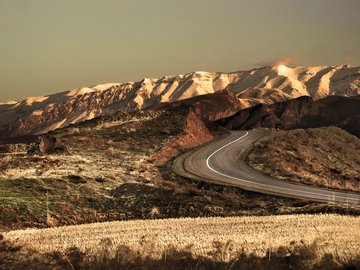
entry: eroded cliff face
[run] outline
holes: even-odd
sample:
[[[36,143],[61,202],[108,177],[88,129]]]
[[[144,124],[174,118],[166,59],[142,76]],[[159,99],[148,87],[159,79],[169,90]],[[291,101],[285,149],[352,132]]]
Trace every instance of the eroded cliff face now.
[[[208,72],[196,72],[174,76],[168,76],[158,79],[145,79],[139,82],[117,83],[112,83],[77,89],[44,97],[33,97],[17,102],[0,103],[0,139],[35,134],[43,134],[53,130],[100,116],[120,111],[151,108],[161,103],[171,103],[225,90],[235,94],[222,103],[222,107],[230,105],[226,110],[212,109],[215,103],[210,100],[217,97],[220,101],[221,96],[208,97],[210,103],[203,102],[198,106],[194,102],[195,113],[203,119],[213,121],[234,114],[238,108],[246,108],[261,103],[268,104],[291,99],[306,95],[316,100],[330,95],[351,96],[360,95],[360,67],[342,66],[333,66],[301,67],[291,68],[280,65],[230,73]]]
[[[229,130],[237,130],[259,128],[277,128],[284,129],[307,128],[311,128],[329,126],[337,126],[360,138],[360,96],[347,97],[335,96],[331,96],[321,99],[315,101],[310,97],[305,96],[287,101],[268,105],[264,105],[260,104],[256,106],[242,110],[229,117],[217,121],[216,124],[224,127]]]

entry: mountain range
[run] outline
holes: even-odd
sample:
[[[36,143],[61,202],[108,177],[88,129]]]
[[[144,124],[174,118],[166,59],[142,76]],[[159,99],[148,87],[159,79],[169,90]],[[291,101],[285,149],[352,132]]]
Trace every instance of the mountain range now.
[[[240,110],[260,104],[271,104],[285,101],[304,96],[308,96],[315,101],[330,96],[355,96],[360,94],[360,67],[353,67],[348,65],[332,66],[296,67],[292,68],[282,65],[275,65],[243,71],[226,73],[218,72],[194,72],[183,75],[167,76],[158,79],[146,78],[139,82],[111,83],[89,87],[85,87],[51,95],[38,97],[32,97],[19,101],[11,101],[0,104],[0,140],[31,135],[40,135],[59,128],[119,111],[130,111],[140,109],[154,109],[186,105],[191,105],[200,117],[208,121],[214,121],[234,115]]]

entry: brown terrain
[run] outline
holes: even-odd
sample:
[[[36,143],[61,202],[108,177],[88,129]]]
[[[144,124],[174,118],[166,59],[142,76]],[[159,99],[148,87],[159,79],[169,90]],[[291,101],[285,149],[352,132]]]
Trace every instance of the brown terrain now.
[[[359,137],[360,137],[360,96],[348,97],[331,96],[314,102],[310,97],[304,96],[293,100],[266,105],[260,104],[250,108],[238,111],[237,113],[227,118],[219,120],[217,124],[224,127],[229,130],[244,130],[258,128],[276,128],[283,129],[306,128],[310,128],[328,126],[338,126]]]
[[[6,230],[11,228],[40,227],[117,220],[178,217],[230,216],[331,212],[357,213],[356,208],[306,202],[247,192],[240,189],[199,182],[193,182],[175,175],[170,169],[173,159],[186,150],[206,142],[221,134],[209,130],[192,109],[183,107],[164,111],[137,111],[130,113],[117,113],[113,115],[99,118],[52,132],[35,144],[1,145],[0,150],[0,227]]]
[[[187,180],[174,174],[171,170],[172,160],[184,152],[226,134],[228,130],[260,128],[280,128],[285,130],[272,130],[271,135],[256,142],[248,160],[251,166],[279,180],[359,192],[360,159],[359,126],[359,97],[330,97],[314,101],[307,96],[288,101],[269,105],[258,105],[245,110],[234,92],[226,90],[171,103],[162,103],[145,110],[136,110],[129,112],[119,112],[55,130],[46,135],[23,137],[23,141],[38,141],[28,144],[0,144],[0,233],[0,257],[0,269],[20,269],[30,265],[37,269],[45,269],[50,265],[55,269],[98,269],[122,267],[132,269],[151,266],[155,269],[182,269],[183,264],[193,269],[265,269],[286,269],[290,266],[300,269],[300,261],[315,269],[340,269],[359,264],[359,257],[353,248],[351,257],[347,251],[348,238],[341,242],[342,233],[331,239],[323,236],[336,233],[326,231],[331,225],[314,224],[315,217],[305,217],[304,230],[296,241],[287,238],[278,240],[278,245],[262,245],[261,254],[245,251],[250,242],[234,244],[230,241],[208,241],[199,249],[209,251],[205,254],[194,252],[192,246],[165,246],[158,249],[158,257],[143,254],[144,250],[153,252],[162,242],[153,235],[143,235],[134,243],[121,244],[104,237],[91,245],[98,248],[95,255],[76,243],[63,248],[42,251],[43,244],[35,248],[27,244],[38,241],[30,239],[20,244],[12,230],[33,227],[41,228],[120,220],[181,218],[190,217],[265,216],[256,221],[263,233],[266,226],[273,235],[271,224],[279,224],[280,215],[289,214],[296,219],[285,226],[285,231],[299,230],[299,221],[294,214],[307,213],[333,213],[359,216],[360,210],[357,206],[320,203],[284,198],[245,191],[238,188]],[[309,227],[314,228],[311,241],[305,242],[303,235],[308,235]],[[342,217],[332,216],[329,224],[340,222]],[[38,231],[42,238],[49,230]],[[354,228],[346,222],[341,228]],[[252,237],[259,231],[250,231],[248,237]],[[253,221],[243,221],[250,226],[254,227]],[[233,230],[234,223],[230,221],[229,230]],[[175,241],[167,237],[165,243]],[[275,218],[269,222],[265,222],[268,217]],[[223,235],[218,230],[213,235]],[[271,244],[276,240],[266,238]],[[70,235],[71,228],[65,234]],[[105,230],[104,235],[111,233]]]
[[[251,166],[272,177],[287,181],[334,189],[346,190],[356,192],[360,192],[360,139],[339,128],[333,127],[324,127],[326,128],[304,129],[300,129],[288,131],[274,131],[268,136],[256,142],[252,151],[248,157],[248,161]]]

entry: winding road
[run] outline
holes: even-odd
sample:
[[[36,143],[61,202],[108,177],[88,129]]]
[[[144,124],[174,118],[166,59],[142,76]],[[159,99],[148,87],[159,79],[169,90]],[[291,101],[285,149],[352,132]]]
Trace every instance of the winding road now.
[[[226,185],[236,186],[246,190],[287,197],[322,202],[353,204],[360,205],[360,194],[310,186],[281,181],[262,174],[258,171],[248,166],[245,161],[251,149],[254,142],[268,134],[269,131],[236,131],[227,136],[201,146],[191,151],[184,154],[176,159],[173,164],[172,169],[175,173],[183,177],[195,180],[211,182]]]

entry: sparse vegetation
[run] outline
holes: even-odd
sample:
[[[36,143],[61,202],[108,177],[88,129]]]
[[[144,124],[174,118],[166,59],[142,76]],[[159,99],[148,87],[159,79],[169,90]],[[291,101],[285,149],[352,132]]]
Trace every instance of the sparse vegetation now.
[[[0,230],[5,230],[28,227],[48,227],[47,214],[46,195],[49,199],[49,212],[52,219],[51,224],[65,225],[116,220],[189,217],[264,215],[301,213],[316,213],[333,212],[351,214],[359,214],[360,210],[353,206],[330,205],[275,197],[244,191],[240,189],[182,179],[173,173],[170,168],[172,159],[183,151],[213,138],[208,130],[188,110],[122,113],[89,121],[77,126],[79,133],[69,134],[67,129],[58,130],[50,135],[57,138],[57,148],[66,147],[67,151],[48,154],[26,155],[26,146],[8,148],[0,157]]]
[[[250,165],[264,173],[282,180],[328,188],[360,192],[360,139],[352,135],[341,129],[334,127],[326,127],[328,128],[302,129],[287,131],[274,131],[271,135],[264,138],[255,143],[254,147],[248,158]]]

